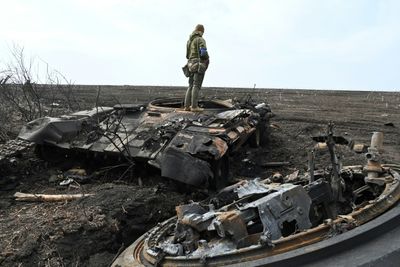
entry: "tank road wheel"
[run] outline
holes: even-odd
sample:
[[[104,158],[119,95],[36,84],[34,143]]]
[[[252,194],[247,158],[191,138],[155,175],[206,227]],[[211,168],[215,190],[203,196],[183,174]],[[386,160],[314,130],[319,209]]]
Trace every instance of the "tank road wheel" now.
[[[212,163],[213,178],[211,179],[210,183],[210,187],[217,190],[227,186],[229,177],[229,159],[228,155],[224,155],[224,156],[217,160]]]

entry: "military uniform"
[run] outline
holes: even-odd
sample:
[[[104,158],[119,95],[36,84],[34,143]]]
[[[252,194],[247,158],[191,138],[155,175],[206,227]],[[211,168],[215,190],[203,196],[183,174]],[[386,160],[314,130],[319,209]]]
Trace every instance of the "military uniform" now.
[[[186,110],[190,109],[194,111],[198,110],[198,97],[202,84],[204,78],[205,72],[208,67],[209,61],[209,56],[207,51],[206,42],[202,36],[204,31],[203,25],[197,25],[195,31],[191,34],[189,39],[187,43],[186,56],[188,60],[188,66],[190,71],[189,82],[189,86],[186,93],[185,97],[185,101],[184,105]]]

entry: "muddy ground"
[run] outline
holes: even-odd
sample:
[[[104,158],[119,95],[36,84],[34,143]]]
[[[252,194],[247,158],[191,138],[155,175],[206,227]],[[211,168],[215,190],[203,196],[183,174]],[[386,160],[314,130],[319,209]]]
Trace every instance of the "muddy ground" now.
[[[208,192],[192,192],[162,178],[156,170],[142,166],[136,166],[126,171],[126,167],[112,168],[103,168],[86,159],[72,158],[56,163],[48,163],[37,157],[34,151],[29,151],[15,166],[1,169],[0,178],[0,266],[108,266],[116,255],[148,229],[174,214],[175,205],[190,201],[203,199],[208,196]],[[385,143],[385,162],[400,162],[400,93],[328,91],[292,90],[273,89],[259,90],[233,88],[207,88],[202,91],[203,97],[211,98],[216,97],[226,99],[251,97],[257,101],[269,103],[276,116],[272,120],[273,125],[268,146],[261,148],[251,148],[247,146],[230,158],[231,176],[237,178],[267,177],[275,172],[289,174],[297,170],[303,172],[307,170],[307,151],[314,145],[311,136],[323,134],[329,121],[335,122],[335,133],[359,143],[368,144],[373,131],[384,131]],[[100,89],[99,105],[109,105],[119,103],[145,102],[156,97],[173,96],[183,96],[185,88],[173,87],[88,86],[78,88],[76,93],[82,107],[94,107],[96,96]],[[17,191],[29,193],[91,193],[95,196],[69,202],[58,203],[16,202],[12,196]],[[86,168],[91,175],[88,179],[65,186],[60,186],[60,176],[64,171],[76,167]],[[338,147],[344,165],[364,164],[363,155],[356,154],[343,147]],[[278,168],[267,168],[263,164],[271,161],[289,161],[290,165]],[[320,165],[324,166],[327,155],[321,155]],[[58,101],[62,105],[61,97]]]

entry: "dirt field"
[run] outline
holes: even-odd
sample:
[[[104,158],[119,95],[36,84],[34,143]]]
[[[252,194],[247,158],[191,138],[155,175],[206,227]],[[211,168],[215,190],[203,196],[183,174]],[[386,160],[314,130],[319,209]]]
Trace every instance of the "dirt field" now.
[[[148,229],[174,214],[176,205],[193,200],[203,199],[209,196],[204,192],[183,192],[174,184],[160,177],[157,171],[141,167],[130,170],[128,177],[120,177],[125,172],[122,168],[110,169],[101,175],[83,182],[64,186],[59,185],[58,175],[69,168],[76,167],[86,168],[91,172],[95,171],[96,166],[72,159],[68,161],[55,164],[49,164],[37,158],[31,151],[16,167],[1,170],[0,177],[0,266],[108,266],[116,255]],[[373,131],[383,131],[385,140],[384,162],[400,162],[400,93],[292,90],[271,89],[259,90],[233,88],[207,88],[202,91],[203,97],[224,99],[252,97],[258,101],[269,103],[276,116],[270,121],[275,125],[271,129],[270,143],[267,147],[254,149],[246,146],[230,159],[231,173],[232,177],[266,177],[278,171],[286,175],[296,170],[305,171],[307,167],[307,151],[313,144],[311,136],[323,134],[329,121],[335,122],[335,133],[359,143],[368,144]],[[95,105],[97,93],[100,87],[99,105],[111,105],[119,103],[146,102],[151,99],[168,96],[183,96],[185,88],[173,87],[88,86],[79,88],[78,97],[83,107],[91,107]],[[63,203],[16,202],[12,196],[16,191],[30,193],[92,193],[96,195],[84,199]],[[338,148],[344,165],[365,164],[363,155],[355,154],[344,148]],[[273,169],[265,168],[263,164],[270,161],[290,161],[290,166]],[[62,99],[56,100],[62,104]]]

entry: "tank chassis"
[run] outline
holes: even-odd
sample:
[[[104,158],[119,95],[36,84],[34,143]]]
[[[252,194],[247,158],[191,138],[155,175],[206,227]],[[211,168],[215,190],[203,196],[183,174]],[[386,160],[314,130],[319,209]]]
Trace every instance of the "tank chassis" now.
[[[182,110],[182,99],[171,98],[154,100],[146,105],[134,104],[119,104],[112,107],[98,107],[58,117],[43,117],[28,123],[21,129],[17,139],[29,145],[36,144],[50,159],[55,148],[66,152],[83,153],[90,153],[97,157],[116,158],[133,163],[141,161],[149,164],[161,170],[161,175],[195,187],[203,188],[224,186],[229,176],[228,156],[247,141],[256,146],[260,145],[264,142],[267,134],[271,110],[267,104],[248,101],[242,103],[238,102],[215,100],[200,101],[200,105],[205,111],[195,113]],[[13,153],[9,153],[1,159],[4,159]]]

